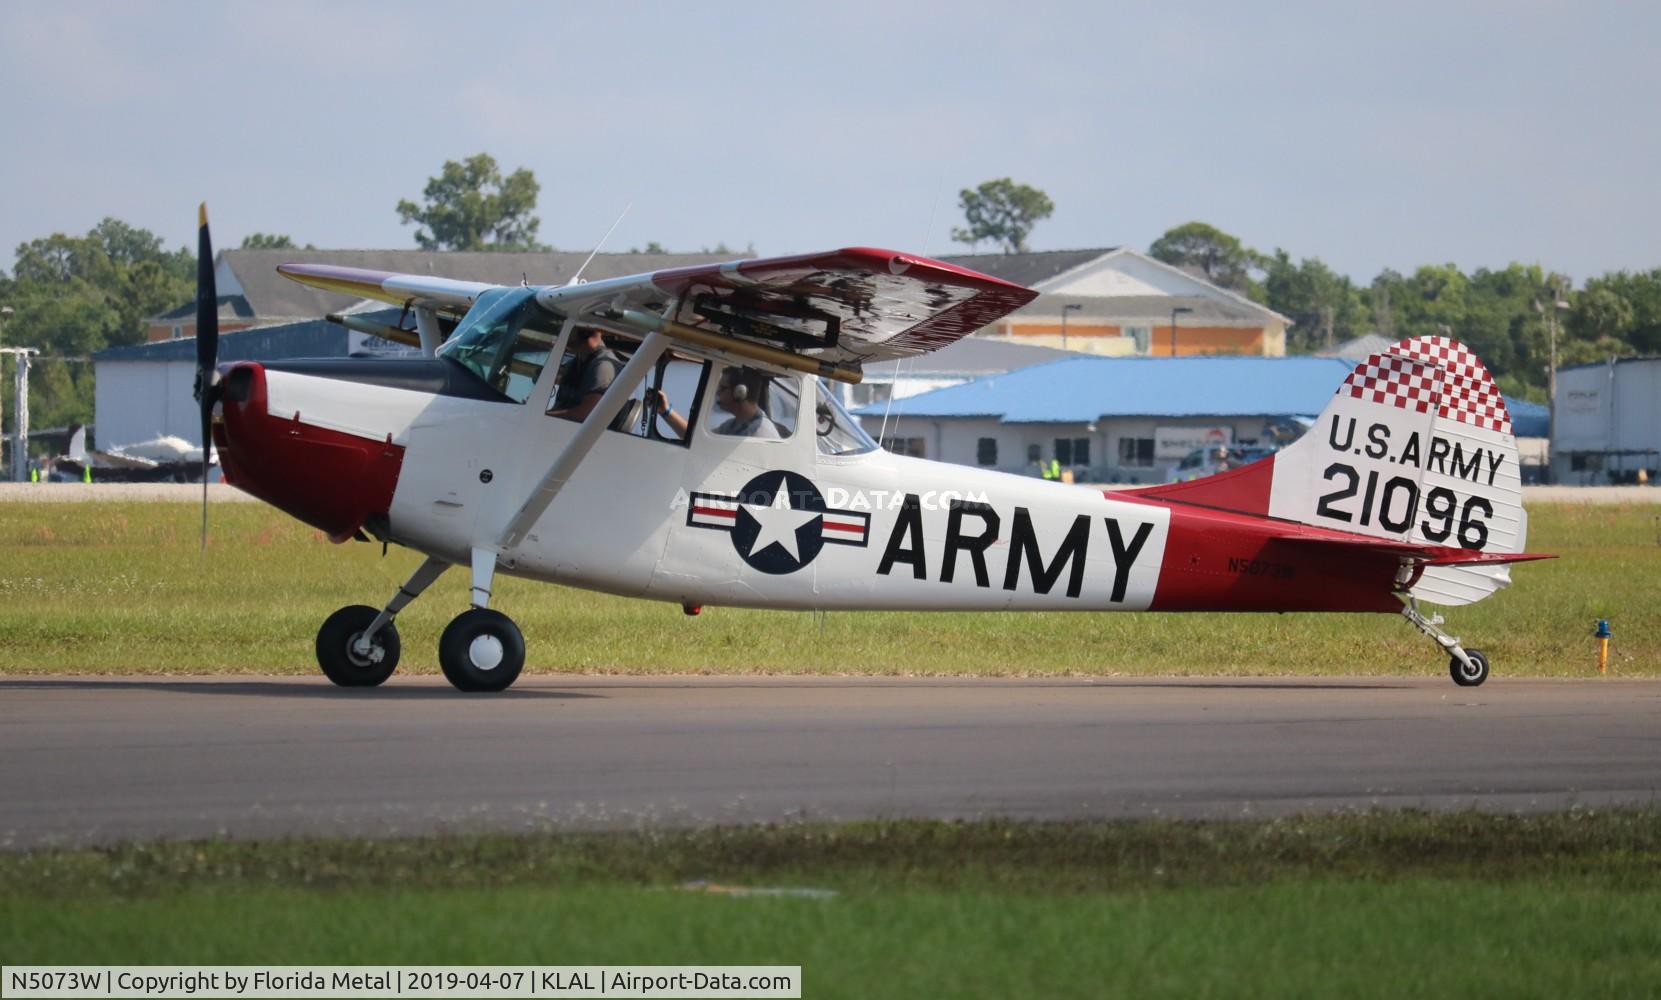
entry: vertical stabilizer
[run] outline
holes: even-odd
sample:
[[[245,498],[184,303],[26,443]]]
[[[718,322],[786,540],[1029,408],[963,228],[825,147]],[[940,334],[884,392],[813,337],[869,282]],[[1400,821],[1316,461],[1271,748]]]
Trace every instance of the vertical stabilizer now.
[[[1491,553],[1522,553],[1526,538],[1526,515],[1522,507],[1516,442],[1501,393],[1480,360],[1461,344],[1443,336],[1405,339],[1356,367],[1306,436],[1274,457],[1268,514],[1299,522],[1411,543],[1458,547]],[[1502,566],[1428,567],[1410,590],[1421,600],[1450,605],[1470,604],[1509,584],[1509,569]]]

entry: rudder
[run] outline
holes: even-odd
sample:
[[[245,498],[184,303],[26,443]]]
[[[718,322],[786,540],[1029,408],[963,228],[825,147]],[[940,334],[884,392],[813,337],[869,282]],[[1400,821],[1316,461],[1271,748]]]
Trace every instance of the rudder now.
[[[1409,337],[1366,360],[1351,373],[1306,436],[1274,456],[1267,513],[1302,523],[1417,544],[1460,547],[1490,553],[1521,553],[1526,540],[1526,514],[1522,506],[1517,447],[1502,395],[1476,354],[1448,337]],[[1509,569],[1505,565],[1427,568],[1409,590],[1416,598],[1447,605],[1470,604],[1509,584]]]

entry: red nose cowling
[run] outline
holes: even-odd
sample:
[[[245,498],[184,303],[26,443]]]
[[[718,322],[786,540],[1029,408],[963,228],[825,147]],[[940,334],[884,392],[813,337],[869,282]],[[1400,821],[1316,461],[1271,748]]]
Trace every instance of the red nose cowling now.
[[[287,419],[269,415],[265,370],[259,363],[243,362],[231,367],[222,381],[222,417],[213,423],[213,435],[227,482],[326,532],[333,541],[342,542],[357,534],[367,519],[388,513],[402,463],[403,448],[386,441],[376,441],[304,423],[304,412]],[[349,393],[352,383],[341,381],[341,390]]]

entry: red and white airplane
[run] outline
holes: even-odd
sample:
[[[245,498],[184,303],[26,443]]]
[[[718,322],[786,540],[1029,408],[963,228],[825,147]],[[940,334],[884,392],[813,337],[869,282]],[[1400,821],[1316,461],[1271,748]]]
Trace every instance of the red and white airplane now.
[[[828,393],[828,381],[858,382],[864,366],[943,348],[1031,300],[1034,291],[935,260],[870,247],[694,267],[564,286],[510,287],[307,264],[279,267],[292,280],[405,307],[397,328],[344,317],[345,324],[420,346],[421,359],[242,362],[217,368],[213,262],[204,209],[199,247],[199,398],[229,482],[341,540],[374,538],[420,550],[427,560],[383,607],[346,606],[324,621],[316,642],[321,670],[338,685],[377,686],[395,671],[401,646],[393,618],[451,565],[471,573],[471,606],[445,628],[438,647],[444,674],[462,691],[502,691],[519,675],[526,653],[520,629],[489,602],[499,572],[669,603],[791,609],[1399,612],[1448,652],[1454,681],[1473,686],[1488,678],[1488,659],[1443,632],[1417,601],[1461,606],[1508,585],[1508,564],[1528,559],[1515,442],[1501,395],[1481,363],[1458,343],[1439,337],[1408,338],[1354,370],[1305,437],[1267,460],[1198,481],[1110,492],[890,454],[878,448]]]

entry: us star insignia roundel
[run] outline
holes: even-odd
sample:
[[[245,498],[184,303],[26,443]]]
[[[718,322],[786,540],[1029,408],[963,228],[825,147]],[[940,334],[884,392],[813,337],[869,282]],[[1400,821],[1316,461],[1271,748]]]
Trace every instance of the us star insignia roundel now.
[[[736,553],[750,566],[764,573],[779,575],[795,572],[812,562],[825,544],[867,545],[870,514],[829,508],[822,494],[810,480],[794,472],[779,470],[756,475],[737,494],[691,493],[687,525],[729,531]]]

